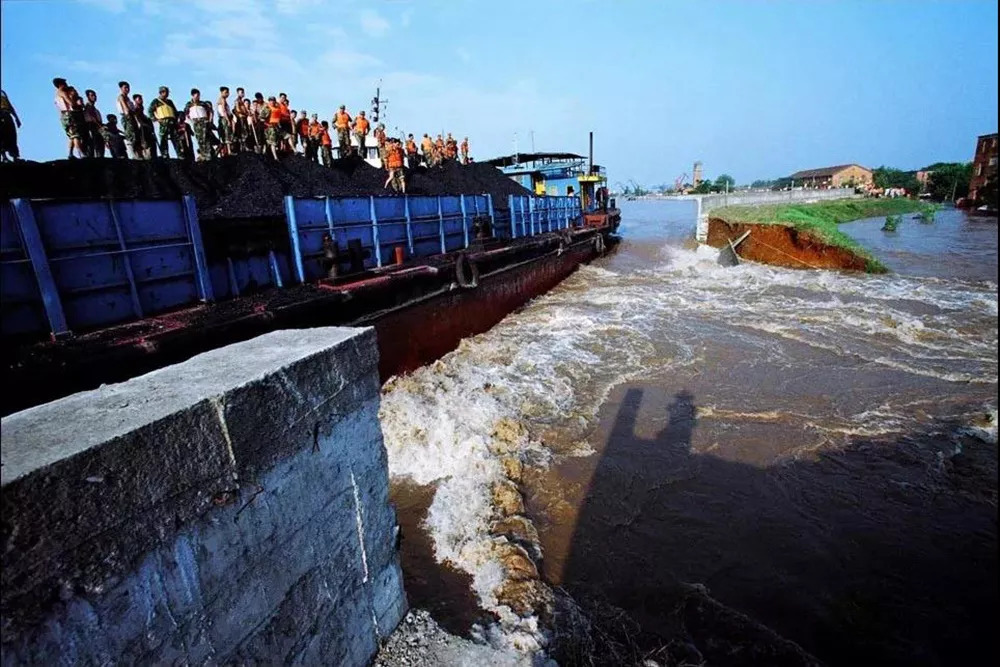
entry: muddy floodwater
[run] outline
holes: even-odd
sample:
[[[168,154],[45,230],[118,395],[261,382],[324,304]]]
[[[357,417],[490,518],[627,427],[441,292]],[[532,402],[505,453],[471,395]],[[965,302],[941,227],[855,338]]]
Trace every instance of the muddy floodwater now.
[[[895,233],[880,232],[881,218],[843,225],[893,271],[883,276],[783,269],[756,265],[721,268],[710,250],[690,247],[694,210],[685,203],[624,202],[621,246],[439,362],[385,387],[382,420],[403,532],[403,558],[411,604],[428,609],[452,632],[467,634],[477,613],[503,619],[506,608],[493,594],[506,575],[490,551],[491,489],[510,476],[509,462],[497,459],[497,425],[520,424],[518,483],[525,515],[538,533],[540,578],[582,601],[597,601],[625,611],[649,647],[684,634],[707,659],[713,647],[694,628],[678,628],[676,610],[684,586],[701,584],[716,601],[766,626],[827,664],[994,664],[997,615],[997,223],[944,209],[930,226],[907,216]],[[522,619],[509,619],[487,639],[497,645],[505,632],[523,639],[533,631]],[[710,664],[740,664],[740,656],[717,657]]]

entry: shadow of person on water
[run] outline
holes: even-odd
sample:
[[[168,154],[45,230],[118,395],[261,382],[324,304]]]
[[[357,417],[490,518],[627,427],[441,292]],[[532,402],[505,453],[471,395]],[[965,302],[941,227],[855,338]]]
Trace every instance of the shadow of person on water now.
[[[644,403],[644,389],[626,389],[592,471],[559,580],[591,616],[595,633],[614,646],[597,647],[591,656],[555,651],[561,664],[600,664],[602,660],[629,660],[652,657],[664,664],[757,665],[811,664],[817,659],[829,664],[995,664],[997,644],[991,639],[997,620],[996,446],[962,435],[958,424],[936,424],[925,433],[911,433],[881,440],[853,438],[843,447],[824,449],[807,460],[793,460],[762,467],[698,451],[691,446],[699,420],[693,394],[683,389],[672,396],[655,391]],[[653,438],[636,435],[651,407],[667,421]],[[716,420],[709,428],[714,439],[741,439],[740,429]]]

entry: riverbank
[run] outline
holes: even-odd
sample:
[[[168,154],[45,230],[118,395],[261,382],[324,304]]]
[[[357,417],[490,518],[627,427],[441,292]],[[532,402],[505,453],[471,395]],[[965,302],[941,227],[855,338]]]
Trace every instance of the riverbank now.
[[[856,220],[917,212],[931,207],[918,200],[900,199],[854,199],[798,204],[772,204],[722,207],[711,212],[709,245],[718,247],[725,244],[727,238],[737,236],[753,226],[772,225],[788,228],[790,232],[783,234],[774,230],[767,230],[767,245],[761,244],[759,256],[749,256],[745,254],[748,249],[741,246],[740,254],[748,259],[795,268],[839,268],[877,273],[887,273],[885,265],[855,240],[840,230],[839,225]],[[711,229],[714,221],[716,228],[714,234]],[[723,222],[727,227],[719,228]]]

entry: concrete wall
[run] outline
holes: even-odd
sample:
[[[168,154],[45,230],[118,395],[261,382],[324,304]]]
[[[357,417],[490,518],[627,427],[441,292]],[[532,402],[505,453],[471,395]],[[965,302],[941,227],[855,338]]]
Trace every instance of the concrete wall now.
[[[799,190],[752,192],[743,192],[724,194],[701,195],[703,213],[725,206],[776,203],[798,203],[858,197],[852,188],[838,188],[822,190]]]
[[[302,331],[280,331],[201,355],[181,364],[12,415],[2,420],[2,664],[243,663],[366,664],[407,608],[395,544],[395,515],[389,503],[386,455],[378,422],[379,388],[374,330],[322,328]]]
[[[750,192],[738,192],[726,194],[694,195],[687,195],[676,198],[698,200],[698,219],[696,231],[697,240],[704,243],[707,239],[708,233],[708,213],[712,210],[726,206],[743,205],[790,203],[805,203],[819,201],[860,197],[850,188],[838,188],[822,190],[801,190]]]

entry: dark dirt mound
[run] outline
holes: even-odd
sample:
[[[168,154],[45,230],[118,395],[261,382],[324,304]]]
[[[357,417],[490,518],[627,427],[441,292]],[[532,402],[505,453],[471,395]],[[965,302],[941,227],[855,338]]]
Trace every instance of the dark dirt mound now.
[[[283,215],[282,197],[389,195],[390,191],[383,188],[387,173],[353,157],[335,161],[332,168],[325,168],[300,156],[290,156],[278,161],[254,154],[241,154],[204,163],[189,163],[178,160],[135,161],[131,160],[62,160],[42,163],[24,162],[0,165],[0,192],[5,199],[18,197],[71,199],[76,198],[175,198],[187,193],[195,197],[201,219],[246,218]],[[407,171],[407,194],[425,195],[492,194],[497,207],[505,208],[508,194],[531,194],[491,165],[483,164],[462,165],[451,163],[435,169],[418,168]]]

